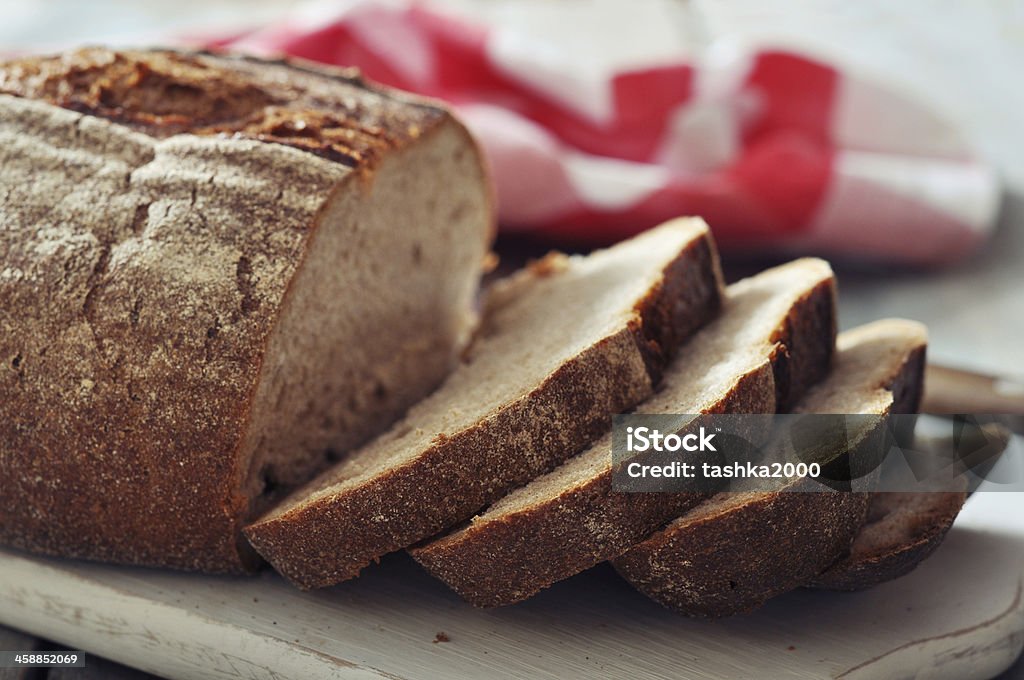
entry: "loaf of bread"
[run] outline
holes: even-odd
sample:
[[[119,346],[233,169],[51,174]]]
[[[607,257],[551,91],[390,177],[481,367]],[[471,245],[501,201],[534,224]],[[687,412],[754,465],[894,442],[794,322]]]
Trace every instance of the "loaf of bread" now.
[[[111,561],[225,572],[241,570],[256,562],[239,529],[272,500],[388,426],[444,379],[469,335],[479,277],[493,233],[491,198],[480,153],[467,132],[446,110],[431,102],[368,85],[352,73],[289,63],[165,51],[129,52],[87,49],[53,57],[20,59],[0,64],[0,476],[0,543],[46,553]]]
[[[430,572],[476,606],[501,606],[524,600],[553,583],[620,554],[665,523],[708,496],[700,493],[629,493],[612,491],[612,441],[610,431],[584,452],[571,459],[557,469],[510,493],[462,528],[412,549],[410,554]],[[835,294],[833,272],[822,260],[804,259],[777,267],[729,286],[721,315],[682,347],[677,358],[668,366],[660,392],[638,406],[637,413],[686,414],[715,413],[770,413],[787,408],[828,370],[835,338]]]
[[[612,415],[628,410],[651,395],[674,348],[719,310],[722,285],[716,255],[707,227],[701,220],[676,220],[608,249],[582,257],[550,256],[496,287],[489,299],[481,330],[460,364],[440,389],[416,406],[387,433],[362,448],[245,529],[252,544],[275,568],[300,587],[320,587],[351,578],[380,555],[412,545],[465,520],[515,487],[547,472],[609,429]]]
[[[666,607],[691,616],[718,617],[753,610],[772,597],[805,584],[844,555],[864,521],[870,494],[846,491],[787,491],[720,493],[676,519],[612,562],[617,571],[639,590]],[[919,323],[887,319],[840,334],[834,368],[822,383],[815,386],[794,408],[795,413],[852,414],[916,413],[922,392],[926,331]]]

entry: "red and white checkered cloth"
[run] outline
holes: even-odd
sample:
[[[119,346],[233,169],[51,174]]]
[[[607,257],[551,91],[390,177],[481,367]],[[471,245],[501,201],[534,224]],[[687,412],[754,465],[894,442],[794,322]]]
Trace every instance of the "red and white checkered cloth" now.
[[[349,3],[298,12],[283,22],[207,44],[265,55],[284,53],[326,63],[359,67],[370,79],[451,102],[488,151],[498,192],[501,228],[590,244],[608,243],[677,215],[703,215],[724,250],[804,252],[885,261],[930,264],[950,262],[968,253],[992,232],[1000,189],[992,169],[974,155],[955,129],[921,104],[840,68],[784,49],[712,49],[694,57],[680,56],[636,64],[635,49],[617,58],[614,38],[583,25],[536,31],[460,16],[431,5],[391,0]],[[516,11],[542,11],[533,3]]]

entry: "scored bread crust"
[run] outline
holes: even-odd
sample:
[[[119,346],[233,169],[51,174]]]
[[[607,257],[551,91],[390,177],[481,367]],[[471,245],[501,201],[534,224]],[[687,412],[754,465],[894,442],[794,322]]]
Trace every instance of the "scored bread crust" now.
[[[373,166],[390,150],[410,142],[452,116],[440,103],[364,81],[357,70],[316,65],[297,59],[271,60],[239,55],[163,50],[115,50],[90,46],[60,55],[11,59],[0,63],[0,93],[39,101],[100,118],[160,139],[180,134],[250,140],[278,144],[306,151],[350,168]]]
[[[613,492],[610,462],[610,440],[607,435],[595,445],[607,451],[588,450],[553,473],[517,490],[514,495],[525,497],[536,492],[537,499],[517,509],[487,517],[486,513],[463,528],[410,549],[412,556],[434,576],[443,581],[469,602],[480,607],[503,606],[524,600],[551,584],[620,554],[659,526],[708,496],[700,493],[635,493]],[[791,288],[775,295],[793,295],[775,328],[756,341],[764,346],[763,360],[735,377],[728,391],[714,395],[701,411],[705,413],[774,413],[778,404],[789,404],[828,370],[835,339],[835,281],[826,263],[809,259],[778,268],[778,272],[805,271],[806,289]],[[558,490],[546,490],[560,472],[571,478]],[[577,476],[572,465],[589,468],[593,461],[600,466]],[[678,361],[693,361],[686,344]],[[724,312],[716,322],[721,324],[729,313],[728,294]],[[707,327],[701,333],[711,333],[715,328]]]
[[[854,541],[849,553],[805,585],[813,588],[835,590],[858,590],[868,588],[909,573],[936,550],[953,524],[968,496],[965,489],[957,492],[877,492],[872,494],[866,520]],[[960,481],[966,486],[965,480],[961,476]]]
[[[456,525],[512,488],[543,474],[605,432],[612,414],[626,410],[650,395],[676,345],[719,311],[722,286],[716,251],[705,224],[681,219],[631,239],[636,242],[679,231],[679,249],[658,272],[654,282],[635,303],[627,323],[588,346],[530,387],[528,392],[497,407],[470,427],[448,434],[438,434],[413,457],[346,488],[315,483],[246,528],[244,532],[258,552],[289,580],[301,588],[323,587],[353,577],[374,560]],[[500,288],[499,297],[513,297],[536,278],[558,277],[564,260],[547,258]],[[559,332],[557,319],[547,319],[541,332]],[[488,333],[489,317],[485,315],[481,333]],[[612,257],[621,244],[603,252]],[[652,253],[651,257],[665,259],[665,253]]]
[[[39,552],[119,562],[225,572],[251,569],[258,561],[239,533],[258,491],[248,488],[249,462],[241,454],[267,349],[294,281],[304,267],[326,205],[342,195],[368,195],[378,167],[415,144],[442,134],[462,135],[468,163],[477,169],[481,207],[490,201],[481,160],[466,130],[438,105],[366,85],[350,71],[165,51],[121,52],[92,48],[53,57],[33,57],[0,63],[0,205],[6,224],[0,232],[0,473],[0,543]],[[420,379],[387,396],[392,418],[437,384],[458,348],[453,343],[433,355]],[[459,234],[482,258],[494,228],[482,217],[478,235]],[[444,276],[479,280],[480,263],[446,270]],[[471,291],[467,290],[458,315],[471,319]],[[305,460],[295,474],[311,476],[317,463]],[[365,436],[384,426],[369,416]]]
[[[641,592],[670,609],[690,616],[721,617],[754,610],[772,597],[801,586],[846,552],[865,519],[870,493],[837,491],[821,492],[782,491],[723,494],[690,511],[613,561],[616,571]],[[841,335],[836,367],[842,367],[843,342],[879,340],[886,350],[877,357],[884,374],[879,381],[861,386],[867,396],[881,389],[892,394],[876,407],[880,415],[917,412],[922,389],[926,336],[922,325],[911,322],[889,320],[862,327]],[[827,376],[818,393],[830,387]]]

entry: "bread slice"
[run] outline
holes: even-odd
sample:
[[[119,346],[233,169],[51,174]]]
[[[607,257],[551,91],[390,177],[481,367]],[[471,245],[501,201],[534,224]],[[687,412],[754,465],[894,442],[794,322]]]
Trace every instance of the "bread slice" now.
[[[872,494],[867,517],[848,554],[806,585],[810,587],[840,590],[856,590],[870,587],[906,574],[934,552],[952,525],[968,496],[966,476],[958,473],[959,467],[941,467],[922,483],[911,470],[897,466],[883,468],[882,483],[886,488],[910,490],[876,492]],[[964,429],[951,438],[920,442],[926,450],[930,448],[941,458],[956,450],[960,464],[980,475],[994,464],[1010,442],[1013,433],[1002,424],[989,423],[976,430]]]
[[[162,51],[142,52],[89,48],[52,57],[32,57],[0,63],[0,437],[0,543],[52,554],[211,571],[236,571],[259,563],[241,535],[241,527],[274,496],[315,476],[332,458],[380,432],[439,384],[453,366],[475,323],[474,302],[493,231],[493,210],[483,160],[467,130],[437,103],[365,84],[352,72],[281,62]]]
[[[935,551],[952,525],[967,498],[965,478],[959,477],[963,487],[961,491],[907,492],[879,492],[872,494],[866,520],[856,537],[847,555],[805,585],[812,587],[836,590],[857,590],[867,588],[907,574]]]
[[[628,493],[612,491],[611,432],[588,449],[548,474],[510,493],[462,528],[409,550],[418,562],[475,606],[499,606],[521,601],[553,583],[620,554],[667,520],[707,497],[696,493]],[[682,347],[680,355],[667,369],[662,389],[637,408],[637,412],[674,414],[775,412],[778,401],[786,403],[827,371],[835,338],[834,313],[834,280],[827,262],[806,258],[764,272],[728,287],[722,315]]]
[[[858,492],[807,492],[785,491],[722,493],[693,509],[613,561],[615,569],[640,591],[665,606],[691,616],[718,617],[753,610],[772,597],[806,583],[846,552],[864,519],[870,494]],[[840,334],[834,368],[825,381],[814,387],[794,409],[795,413],[879,414],[916,412],[921,393],[927,331],[919,323],[887,319]]]
[[[722,285],[716,255],[706,224],[698,219],[672,221],[612,248],[583,257],[550,256],[497,286],[490,297],[481,331],[458,368],[440,389],[415,407],[387,433],[361,449],[248,527],[246,533],[255,548],[280,572],[302,588],[325,586],[357,575],[362,568],[381,555],[405,547],[467,519],[480,508],[577,453],[609,427],[611,415],[629,409],[652,393],[669,355],[680,342],[719,310]]]

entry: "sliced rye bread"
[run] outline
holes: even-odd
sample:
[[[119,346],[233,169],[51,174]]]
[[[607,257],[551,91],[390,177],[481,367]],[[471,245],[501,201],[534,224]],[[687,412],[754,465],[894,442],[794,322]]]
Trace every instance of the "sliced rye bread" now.
[[[721,493],[690,511],[613,561],[615,569],[640,591],[670,609],[692,616],[719,617],[754,610],[770,598],[801,586],[844,555],[864,521],[870,494],[844,491],[820,492],[781,491]],[[884,320],[840,334],[834,370],[793,409],[795,413],[862,413],[866,414],[913,413],[920,401],[927,333],[922,325],[904,320]]]
[[[413,408],[390,431],[358,450],[244,530],[255,549],[292,582],[303,588],[323,587],[352,577],[379,556],[410,545],[468,519],[483,506],[573,456],[608,429],[611,415],[630,409],[652,394],[669,356],[682,341],[716,314],[721,305],[722,285],[716,252],[706,225],[699,219],[680,219],[587,257],[551,255],[495,287],[488,301],[481,328],[462,361],[441,388]]]
[[[663,523],[708,497],[698,493],[629,493],[612,491],[611,432],[557,469],[510,493],[462,528],[409,550],[415,559],[475,606],[502,606],[524,600],[551,584],[620,554]],[[660,391],[637,408],[637,412],[674,414],[775,412],[778,398],[785,403],[827,372],[835,339],[835,281],[827,262],[806,258],[764,272],[728,287],[722,315],[690,340],[667,370]]]
[[[808,583],[809,587],[834,590],[860,590],[905,575],[933,553],[953,524],[967,498],[966,479],[961,477],[962,491],[922,492],[879,492],[872,494],[866,520],[857,535],[847,555]]]

